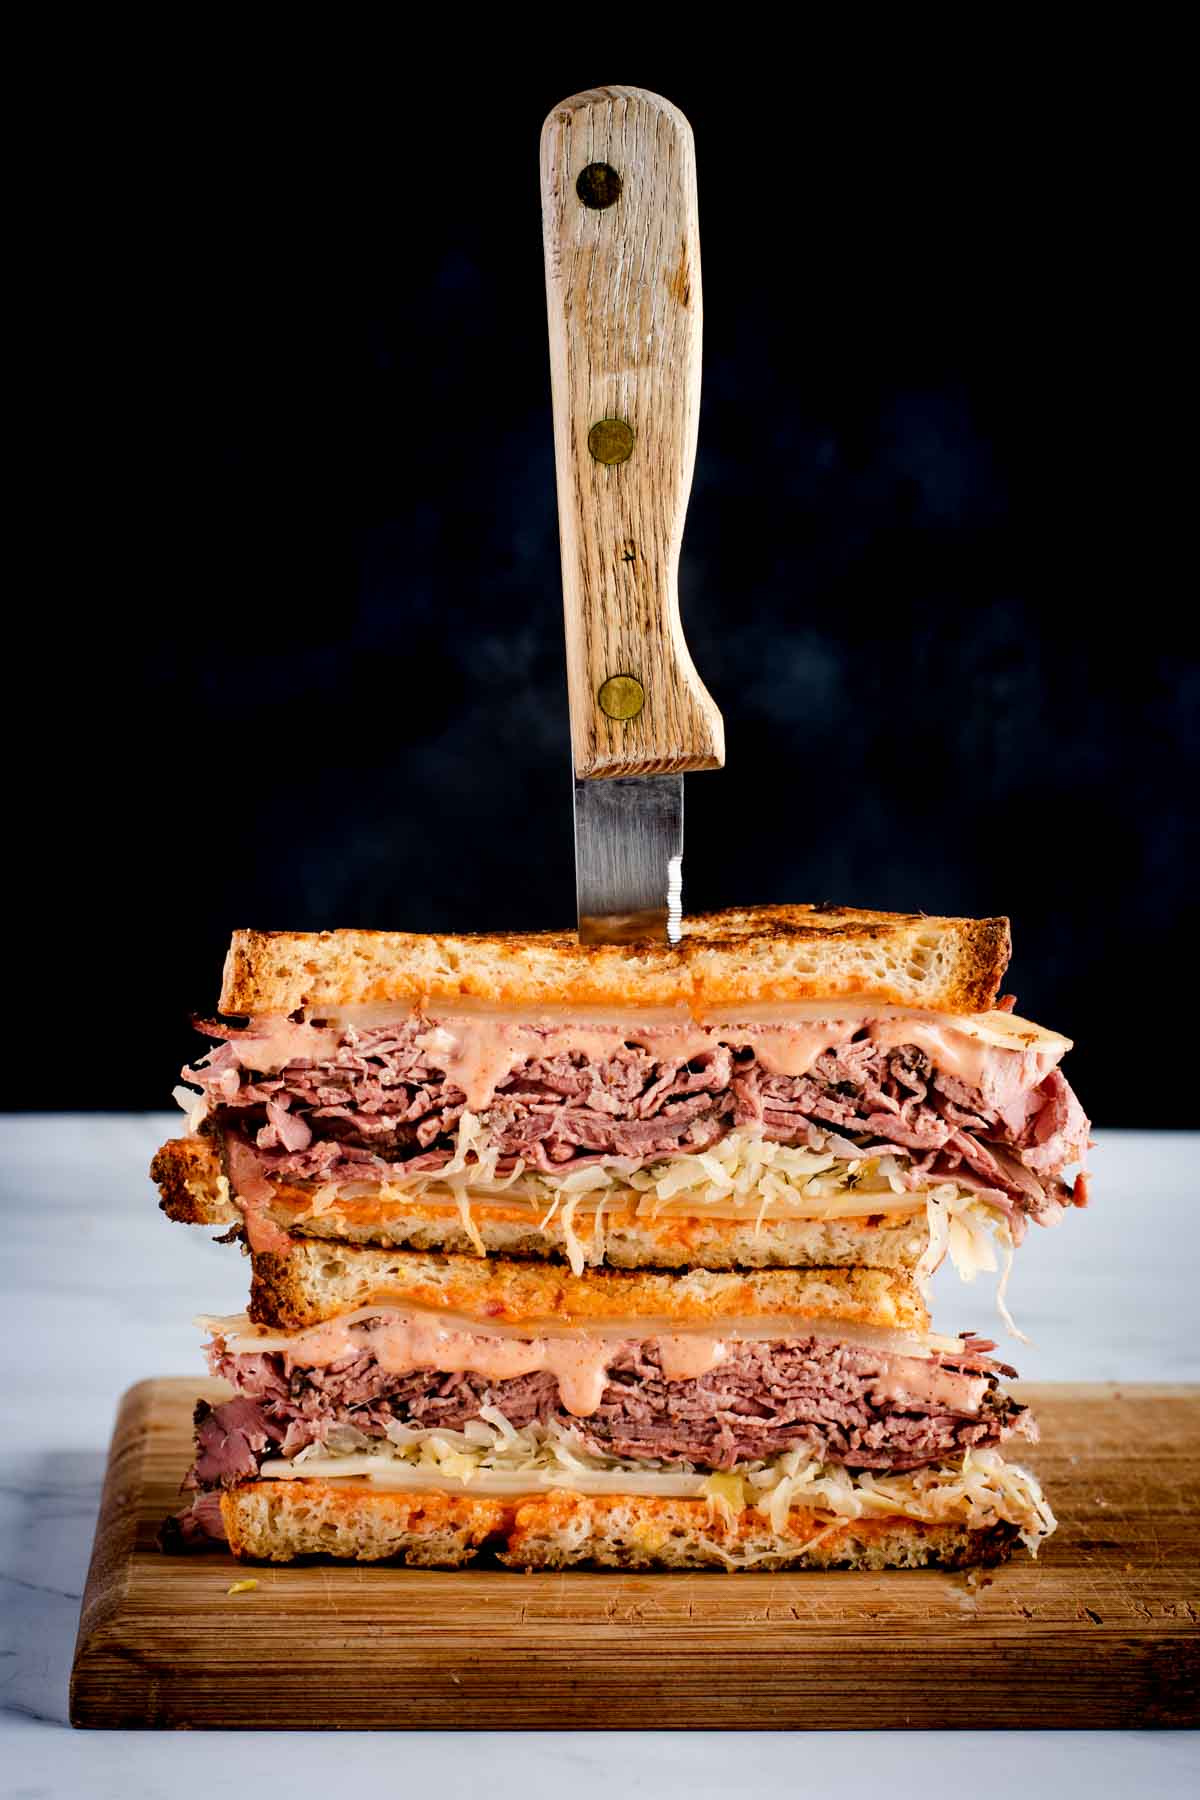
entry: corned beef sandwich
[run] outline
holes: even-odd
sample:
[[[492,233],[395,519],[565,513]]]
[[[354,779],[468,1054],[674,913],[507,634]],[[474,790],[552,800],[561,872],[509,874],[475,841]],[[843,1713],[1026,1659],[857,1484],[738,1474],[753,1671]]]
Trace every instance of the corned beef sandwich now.
[[[1046,1225],[1086,1198],[1087,1121],[1058,1066],[1069,1042],[1016,1017],[998,995],[1009,953],[1008,923],[780,906],[690,919],[677,946],[581,946],[572,934],[446,938],[397,933],[236,933],[216,1018],[197,1022],[216,1046],[184,1072],[190,1135],[163,1147],[152,1169],[170,1217],[228,1226],[247,1243],[253,1266],[250,1315],[211,1322],[210,1364],[232,1395],[200,1409],[186,1533],[220,1532],[239,1554],[282,1560],[309,1553],[454,1565],[486,1551],[518,1566],[907,1566],[992,1560],[1020,1537],[1033,1549],[1054,1523],[1033,1477],[1005,1462],[997,1446],[1012,1435],[1035,1436],[1028,1413],[1002,1391],[988,1342],[933,1337],[920,1286],[948,1248],[964,1273],[995,1265],[989,1232],[1008,1254],[1031,1219]]]
[[[1034,1546],[1053,1523],[1033,1479],[1002,1461],[997,1447],[1011,1436],[1036,1436],[1027,1411],[1002,1392],[988,1342],[934,1339],[921,1300],[903,1273],[860,1270],[708,1273],[696,1278],[604,1272],[577,1278],[552,1265],[534,1273],[500,1262],[500,1307],[465,1259],[413,1257],[411,1292],[388,1304],[367,1305],[291,1332],[253,1325],[247,1317],[208,1320],[210,1369],[233,1387],[233,1399],[198,1407],[194,1529],[220,1527],[238,1550],[260,1557],[321,1551],[344,1498],[446,1495],[482,1509],[490,1546],[505,1560],[551,1567],[592,1560],[630,1566],[786,1566],[800,1560],[862,1564],[983,1561],[1004,1553],[1020,1536]],[[429,1561],[424,1541],[402,1546],[389,1532],[352,1545],[356,1557],[410,1553]],[[550,1526],[568,1495],[580,1502],[569,1533]],[[638,1502],[638,1529],[610,1509]],[[522,1518],[519,1549],[508,1541]]]
[[[1086,1198],[1087,1119],[1058,1066],[1070,1042],[1015,1016],[998,994],[1009,952],[1008,922],[929,919],[824,908],[776,907],[693,918],[677,947],[581,947],[571,935],[429,938],[397,933],[236,934],[227,963],[219,1019],[197,1022],[219,1044],[184,1072],[191,1135],[164,1147],[153,1168],[171,1217],[235,1226],[255,1252],[280,1251],[295,1236],[408,1248],[565,1257],[573,1267],[863,1266],[932,1269],[949,1248],[965,1275],[995,1264],[991,1235],[1007,1255],[1032,1220],[1049,1225]]]

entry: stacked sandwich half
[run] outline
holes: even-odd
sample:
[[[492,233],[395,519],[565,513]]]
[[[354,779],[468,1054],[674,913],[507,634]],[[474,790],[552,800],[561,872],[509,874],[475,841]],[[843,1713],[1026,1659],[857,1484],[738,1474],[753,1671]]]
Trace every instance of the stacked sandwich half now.
[[[489,1553],[516,1567],[961,1566],[1039,1544],[1054,1522],[1034,1478],[1003,1456],[1005,1440],[1035,1435],[1029,1413],[1005,1392],[991,1342],[931,1332],[924,1281],[948,1250],[965,1274],[1009,1254],[1030,1219],[1048,1224],[1085,1198],[1086,1119],[1058,1067],[1068,1041],[1014,1016],[997,997],[1009,954],[1008,924],[787,906],[693,918],[678,947],[581,947],[572,935],[441,937],[361,932],[236,934],[227,962],[219,1018],[197,1022],[216,1046],[185,1072],[189,1135],[163,1147],[152,1169],[171,1218],[231,1227],[250,1252],[249,1314],[205,1320],[210,1368],[230,1384],[231,1398],[200,1409],[184,1535],[225,1537],[238,1555],[284,1561],[307,1553],[452,1566]]]

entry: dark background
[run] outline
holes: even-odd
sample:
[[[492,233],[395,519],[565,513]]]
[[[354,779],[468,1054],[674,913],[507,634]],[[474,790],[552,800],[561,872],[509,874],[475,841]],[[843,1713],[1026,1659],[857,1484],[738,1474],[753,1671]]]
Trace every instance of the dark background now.
[[[53,679],[22,657],[9,670],[13,784],[30,950],[12,976],[28,1032],[8,1078],[9,1105],[161,1106],[193,1041],[186,1015],[213,1006],[231,927],[537,928],[573,918],[573,853],[537,164],[538,128],[553,102],[613,68],[608,55],[517,62],[454,104],[410,74],[390,102],[373,89],[335,125],[318,82],[276,107],[228,71],[208,92],[167,91],[146,130],[112,120],[131,183],[111,212],[97,183],[86,282],[113,328],[101,355],[104,408],[86,452],[96,523],[62,507],[55,528],[92,567],[39,616]],[[1034,57],[988,94],[973,79],[864,90],[852,64],[774,68],[765,45],[757,85],[650,55],[614,67],[680,103],[697,134],[705,313],[704,400],[680,587],[689,646],[727,722],[728,769],[689,779],[685,907],[806,899],[1013,918],[1019,1009],[1079,1040],[1068,1070],[1096,1118],[1110,1125],[1197,1123],[1179,1083],[1130,1082],[1121,1010],[1178,995],[1187,970],[1198,688],[1193,599],[1180,581],[1164,591],[1130,517],[1142,501],[1136,390],[1158,380],[1155,305],[1128,303],[1128,269],[1143,253],[1126,169],[1133,128],[1118,107],[1087,117]],[[64,1094],[61,1032],[82,1004],[96,1018],[95,1052]]]

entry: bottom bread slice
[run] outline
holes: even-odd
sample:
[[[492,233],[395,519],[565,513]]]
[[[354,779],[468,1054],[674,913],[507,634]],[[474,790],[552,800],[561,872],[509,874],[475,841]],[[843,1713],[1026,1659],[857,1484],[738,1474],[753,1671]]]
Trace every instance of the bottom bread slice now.
[[[1002,1521],[983,1528],[894,1517],[836,1521],[794,1508],[778,1532],[756,1508],[724,1513],[705,1500],[583,1495],[565,1491],[512,1499],[447,1493],[382,1491],[369,1482],[253,1480],[222,1493],[219,1509],[231,1549],[238,1557],[282,1563],[313,1555],[365,1562],[392,1560],[433,1568],[459,1567],[486,1553],[515,1569],[557,1569],[585,1565],[632,1570],[836,1568],[876,1570],[933,1566],[952,1569],[997,1563],[1008,1556],[1019,1534],[1016,1526]]]

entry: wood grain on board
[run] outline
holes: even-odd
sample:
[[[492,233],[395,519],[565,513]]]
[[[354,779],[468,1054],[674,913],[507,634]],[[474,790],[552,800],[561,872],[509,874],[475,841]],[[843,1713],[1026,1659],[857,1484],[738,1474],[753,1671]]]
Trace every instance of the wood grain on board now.
[[[190,1457],[191,1410],[199,1393],[218,1398],[222,1384],[175,1379],[145,1381],[129,1391],[119,1410],[71,1681],[75,1725],[227,1727],[1054,1727],[1196,1724],[1200,1637],[1200,1388],[1095,1384],[1024,1386],[1041,1422],[1043,1443],[1018,1455],[1040,1474],[1061,1524],[1036,1563],[1020,1552],[1008,1566],[966,1575],[939,1572],[649,1575],[577,1572],[527,1575],[485,1567],[456,1572],[334,1564],[251,1568],[222,1553],[164,1556],[155,1540]],[[230,1596],[230,1584],[249,1577],[259,1586]]]

